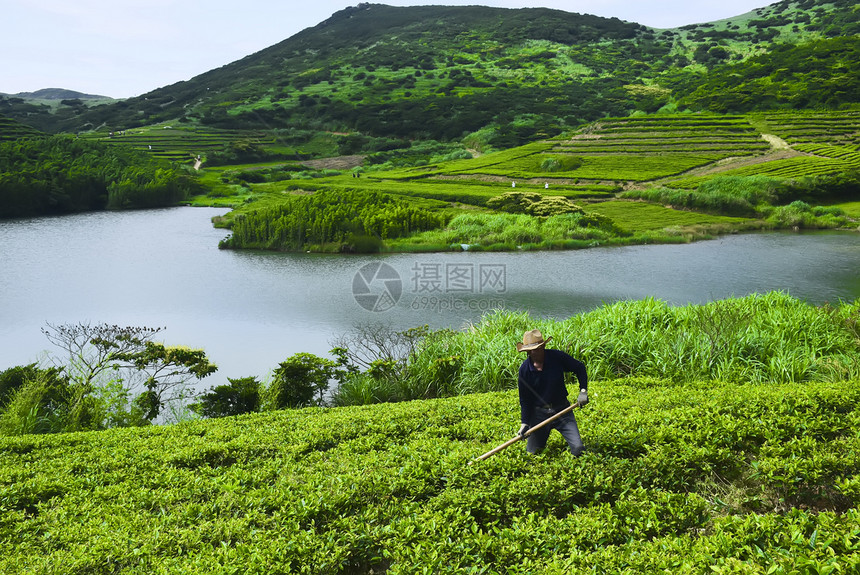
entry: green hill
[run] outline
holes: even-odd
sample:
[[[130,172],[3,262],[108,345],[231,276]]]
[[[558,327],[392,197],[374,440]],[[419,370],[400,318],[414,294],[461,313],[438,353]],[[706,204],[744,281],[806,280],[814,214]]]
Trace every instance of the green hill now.
[[[367,3],[341,11],[327,20],[265,50],[183,82],[113,104],[88,108],[73,102],[56,110],[0,99],[0,111],[19,118],[26,114],[33,125],[49,131],[122,130],[165,122],[201,123],[216,128],[353,132],[384,138],[455,140],[482,129],[490,129],[489,144],[502,149],[607,116],[624,116],[634,111],[654,112],[664,106],[738,112],[775,107],[839,107],[856,103],[856,65],[858,10],[850,0],[805,0],[801,2],[781,2],[729,20],[660,31],[624,21],[552,10],[430,6],[401,8]],[[768,93],[773,78],[784,88],[778,93]],[[740,88],[726,94],[726,84]],[[814,69],[801,71],[813,59]]]

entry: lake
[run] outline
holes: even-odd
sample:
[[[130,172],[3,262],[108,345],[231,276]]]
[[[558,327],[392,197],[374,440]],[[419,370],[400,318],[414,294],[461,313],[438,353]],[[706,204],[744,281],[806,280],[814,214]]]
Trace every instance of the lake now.
[[[203,348],[220,369],[204,381],[204,386],[226,383],[226,377],[267,376],[282,360],[301,351],[325,356],[336,338],[358,324],[386,324],[399,330],[419,326],[462,328],[492,308],[525,309],[537,317],[565,317],[617,301],[652,296],[677,306],[780,289],[815,304],[860,299],[860,233],[846,232],[742,234],[691,244],[601,248],[563,252],[407,254],[359,256],[222,251],[216,245],[228,232],[211,227],[210,217],[227,212],[223,209],[187,207],[133,212],[103,212],[0,222],[0,370],[39,360],[51,346],[40,330],[48,323],[106,323],[127,326],[167,327],[158,337],[168,344]],[[511,334],[512,346],[522,334]]]

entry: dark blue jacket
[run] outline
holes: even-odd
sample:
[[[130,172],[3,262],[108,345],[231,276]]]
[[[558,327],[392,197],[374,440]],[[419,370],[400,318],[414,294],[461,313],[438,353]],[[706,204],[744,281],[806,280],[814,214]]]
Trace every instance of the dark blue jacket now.
[[[579,383],[579,389],[587,389],[587,373],[585,364],[562,351],[554,349],[545,349],[543,371],[536,371],[529,357],[525,359],[519,368],[518,383],[519,396],[521,411],[521,422],[531,425],[535,406],[551,406],[557,410],[562,409],[570,405],[567,397],[568,393],[564,381],[564,372],[573,372],[576,376]]]

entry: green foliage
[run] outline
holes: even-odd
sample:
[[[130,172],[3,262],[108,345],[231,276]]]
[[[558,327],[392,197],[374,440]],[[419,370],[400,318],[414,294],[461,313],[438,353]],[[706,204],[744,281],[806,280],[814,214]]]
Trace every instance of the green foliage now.
[[[139,152],[87,142],[69,137],[53,136],[0,142],[0,218],[53,214],[113,208],[137,208],[173,205],[199,190],[198,184],[188,175]]]
[[[624,192],[620,197],[642,199],[675,207],[695,210],[715,214],[743,217],[757,217],[763,205],[768,205],[777,199],[776,192],[780,185],[780,181],[763,176],[718,176],[701,183],[697,190],[692,191],[664,188],[653,188]]]
[[[493,198],[487,201],[487,207],[500,211],[515,214],[527,214],[538,217],[546,217],[563,214],[584,214],[582,208],[562,196],[545,196],[535,192],[510,191]]]
[[[517,191],[510,191],[489,199],[486,203],[486,207],[496,210],[514,214],[520,214],[527,213],[530,207],[541,200],[543,197],[539,192]]]
[[[273,378],[265,392],[264,404],[267,409],[278,409],[303,407],[314,404],[323,405],[325,393],[332,379],[337,375],[337,362],[308,353],[298,353],[280,363],[273,373]]]
[[[557,340],[556,346],[583,360],[588,367],[590,377],[611,378],[626,376],[644,376],[675,380],[710,379],[739,382],[759,381],[798,382],[860,377],[860,340],[852,327],[860,316],[860,303],[818,308],[780,293],[769,294],[674,308],[655,300],[616,303],[562,321],[530,319],[526,314],[499,312],[486,316],[467,333],[457,333],[446,339],[442,352],[431,346],[417,354],[415,362],[426,366],[439,356],[493,358],[493,364],[504,373],[514,374],[520,360],[511,342],[518,332],[537,327]],[[499,379],[478,365],[465,364],[460,374],[460,385],[468,389],[486,391],[498,389]]]
[[[11,367],[0,372],[0,408],[6,405],[10,397],[17,390],[23,386],[25,382],[36,378],[39,373],[40,368],[34,363],[28,365]]]
[[[850,221],[839,208],[813,207],[799,199],[788,205],[775,207],[766,210],[767,221],[775,227],[781,228],[808,229],[824,229],[845,227],[849,226]]]
[[[581,158],[570,156],[540,156],[540,163],[538,169],[540,171],[549,173],[558,172],[566,172],[573,171],[582,165],[583,162]]]
[[[411,245],[453,246],[458,250],[464,243],[471,249],[510,250],[527,245],[549,248],[561,246],[573,247],[564,242],[588,240],[578,247],[585,247],[589,244],[626,234],[608,217],[595,214],[587,215],[564,199],[554,200],[547,198],[534,204],[530,209],[538,213],[546,206],[549,216],[542,217],[524,214],[500,214],[468,213],[457,216],[450,221],[444,229],[417,234],[408,240]]]
[[[527,213],[537,217],[548,217],[563,214],[576,214],[583,215],[583,209],[566,198],[559,196],[545,196],[529,207]],[[587,227],[584,223],[582,227]]]
[[[221,243],[222,248],[247,247],[298,251],[308,246],[335,245],[338,251],[358,251],[363,248],[378,252],[380,244],[365,238],[369,236],[381,240],[406,236],[412,233],[441,226],[442,218],[424,209],[411,207],[391,196],[375,192],[355,191],[331,192],[321,191],[310,195],[291,196],[279,206],[258,212],[252,211],[234,219],[232,226],[232,236]]]
[[[396,386],[367,377],[347,378],[336,394],[336,405],[382,401],[397,401],[509,389],[516,384],[516,371],[523,358],[513,345],[522,332],[536,328],[554,337],[555,346],[586,362],[590,378],[649,377],[672,381],[717,380],[742,384],[752,382],[802,383],[860,378],[860,303],[816,307],[778,292],[695,305],[672,307],[656,299],[615,303],[564,320],[534,319],[525,312],[494,311],[485,315],[480,322],[463,331],[442,331],[426,335],[401,361]]]
[[[11,395],[9,400],[0,413],[0,435],[10,436],[15,435],[51,433],[99,429],[101,421],[100,407],[97,401],[82,385],[72,382],[58,369],[35,369]]]
[[[200,395],[199,401],[190,407],[193,411],[206,418],[212,418],[239,415],[259,411],[261,399],[260,382],[254,377],[246,377],[244,378],[228,378],[229,384],[211,387],[208,392]]]
[[[41,135],[39,131],[27,125],[0,114],[0,141],[16,140],[20,138],[35,136]]]
[[[201,379],[217,370],[202,351],[151,341],[161,329],[153,328],[80,323],[55,325],[50,324],[42,330],[50,342],[61,349],[66,357],[50,359],[59,367],[44,369],[27,366],[21,371],[7,370],[3,376],[23,379],[8,405],[0,404],[3,418],[16,423],[26,419],[48,422],[37,429],[51,433],[148,424],[161,415],[164,407],[178,407],[186,401],[186,385],[191,378]],[[0,430],[9,433],[21,432],[22,426],[13,423],[2,426]]]
[[[860,37],[851,35],[844,37],[825,39],[799,44],[777,44],[765,54],[754,56],[745,62],[720,66],[708,71],[707,75],[690,75],[680,87],[680,100],[691,107],[724,113],[737,113],[784,108],[815,108],[824,107],[835,109],[856,102],[860,90],[860,77],[852,65],[860,56]]]
[[[280,411],[169,426],[60,436],[0,438],[0,571],[7,573],[88,572],[235,573],[309,573],[579,573],[688,572],[854,572],[860,565],[858,546],[857,429],[860,392],[856,380],[807,384],[737,384],[635,378],[592,381],[590,406],[575,413],[587,448],[583,457],[571,460],[559,435],[554,433],[543,456],[528,456],[521,443],[470,467],[467,462],[513,436],[518,419],[515,391],[376,406]]]

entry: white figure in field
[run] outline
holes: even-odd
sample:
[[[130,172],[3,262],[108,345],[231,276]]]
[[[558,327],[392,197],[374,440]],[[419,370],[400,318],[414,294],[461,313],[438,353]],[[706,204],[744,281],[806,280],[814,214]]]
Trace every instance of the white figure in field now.
[[[516,182],[514,181],[512,181],[512,188],[515,188],[516,186]]]
[[[545,189],[548,189],[549,188],[549,184],[547,183],[545,183]]]

